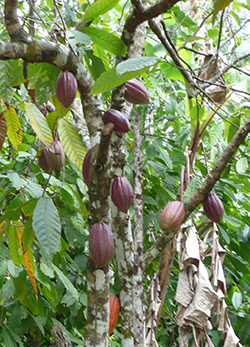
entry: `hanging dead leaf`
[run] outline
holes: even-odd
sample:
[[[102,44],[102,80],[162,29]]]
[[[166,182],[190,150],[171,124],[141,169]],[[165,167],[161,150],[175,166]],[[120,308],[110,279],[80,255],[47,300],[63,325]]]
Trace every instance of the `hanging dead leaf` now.
[[[210,54],[205,57],[202,65],[198,74],[198,76],[201,80],[206,81],[210,80],[215,76],[220,74],[220,70],[218,66],[218,60],[216,56],[212,54]],[[219,79],[208,87],[206,88],[205,93],[216,103],[223,104],[225,101],[227,92],[223,77],[220,77]]]

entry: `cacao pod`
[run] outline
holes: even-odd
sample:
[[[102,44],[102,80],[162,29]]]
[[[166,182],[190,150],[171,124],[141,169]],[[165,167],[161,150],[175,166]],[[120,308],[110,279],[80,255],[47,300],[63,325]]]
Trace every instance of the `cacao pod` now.
[[[185,214],[185,209],[183,204],[179,201],[172,201],[166,205],[160,215],[159,219],[159,223],[160,227],[164,232],[168,232],[172,231],[176,229],[180,226],[183,221]]]
[[[224,208],[222,203],[218,196],[215,194],[217,193],[209,192],[206,198],[204,199],[203,204],[203,208],[206,215],[210,220],[216,223],[220,223],[220,222],[222,219],[224,212]]]
[[[65,163],[65,153],[62,144],[57,140],[53,140],[51,145],[48,149],[47,156],[48,163],[51,168],[51,169],[55,171],[55,173],[59,173],[62,169]]]
[[[110,294],[109,297],[109,307],[110,311],[109,320],[109,335],[112,333],[117,324],[119,316],[120,308],[120,303],[119,299],[116,295],[112,294]]]
[[[91,155],[91,150],[88,150],[88,151],[85,156],[84,158],[82,170],[83,177],[84,181],[86,184],[87,186],[89,183],[89,173],[90,169]]]
[[[112,256],[114,251],[114,246],[113,235],[108,225],[102,222],[98,222],[93,225],[90,230],[89,237],[89,252],[91,257],[98,267],[105,267],[108,263]]]
[[[111,197],[114,204],[118,209],[125,213],[127,213],[127,212],[133,201],[133,191],[132,187],[130,183],[126,177],[116,177],[113,182],[111,190]]]
[[[61,104],[66,108],[70,107],[76,96],[77,90],[77,82],[74,75],[72,73],[68,71],[63,71],[58,77],[56,84],[56,95]]]
[[[149,102],[149,96],[147,88],[138,80],[135,78],[133,78],[125,83],[125,99],[129,102],[133,104],[148,104]]]
[[[117,110],[113,109],[110,109],[104,113],[103,119],[105,124],[109,123],[113,123],[115,126],[113,130],[115,132],[119,134],[128,133],[126,132],[130,131],[130,125],[128,119],[124,114]]]
[[[43,148],[41,154],[38,159],[38,163],[40,167],[44,172],[49,173],[53,170],[52,169],[50,165],[49,166],[48,157],[49,148],[48,147],[44,147],[46,148]]]

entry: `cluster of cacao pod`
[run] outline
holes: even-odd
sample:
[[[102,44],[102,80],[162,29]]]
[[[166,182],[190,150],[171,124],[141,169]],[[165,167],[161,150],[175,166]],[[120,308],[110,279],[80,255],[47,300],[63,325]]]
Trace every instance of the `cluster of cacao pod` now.
[[[207,217],[212,221],[216,223],[220,223],[223,217],[224,213],[224,208],[222,203],[217,194],[213,192],[209,192],[206,198],[204,199],[203,204],[203,209]]]
[[[125,99],[129,102],[133,104],[148,104],[149,102],[149,96],[147,88],[138,80],[138,79],[134,78],[125,83]]]
[[[56,95],[60,103],[66,108],[70,107],[76,96],[77,92],[77,82],[75,77],[72,72],[67,71],[63,71],[58,77],[56,84]]]
[[[47,173],[51,173],[53,171],[56,173],[60,173],[65,163],[65,153],[62,145],[58,139],[54,139],[56,140],[53,140],[51,146],[47,146],[43,148],[41,154],[38,159],[38,162],[40,167],[43,171]]]

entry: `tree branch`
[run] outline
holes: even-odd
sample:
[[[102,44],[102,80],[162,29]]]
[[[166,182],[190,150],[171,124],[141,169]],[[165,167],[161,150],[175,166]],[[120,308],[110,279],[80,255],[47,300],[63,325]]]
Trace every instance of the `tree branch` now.
[[[227,164],[234,155],[239,147],[247,136],[250,131],[250,116],[243,125],[237,132],[221,156],[218,160],[212,171],[208,174],[201,185],[185,204],[185,221],[196,208],[204,199],[208,193],[219,179]],[[161,235],[156,241],[154,245],[145,253],[144,258],[144,263],[145,269],[149,266],[157,256],[161,253],[164,248],[173,238],[178,231],[179,230],[174,231],[166,234]]]

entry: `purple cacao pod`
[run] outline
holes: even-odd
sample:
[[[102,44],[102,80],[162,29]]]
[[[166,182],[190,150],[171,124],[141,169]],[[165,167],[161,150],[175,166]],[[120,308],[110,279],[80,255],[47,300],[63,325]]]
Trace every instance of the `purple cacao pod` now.
[[[88,151],[85,156],[84,158],[82,170],[83,177],[84,181],[86,184],[87,186],[89,183],[89,173],[90,169],[91,155],[91,150],[88,150]]]
[[[204,199],[203,204],[203,208],[206,215],[210,220],[216,223],[220,223],[220,222],[222,219],[224,212],[224,208],[222,203],[218,196],[215,194],[217,193],[209,192],[206,198]]]
[[[50,148],[47,147],[43,148],[41,154],[38,159],[38,163],[40,167],[44,172],[49,173],[53,170],[52,169],[50,165],[49,166],[48,157],[48,153],[49,149]]]
[[[66,108],[70,107],[76,96],[77,90],[77,82],[74,75],[72,73],[68,71],[63,71],[58,77],[56,84],[56,95],[61,104]]]
[[[183,204],[179,201],[172,201],[166,205],[160,215],[159,219],[159,223],[160,227],[164,232],[168,232],[172,231],[176,229],[180,226],[183,221],[185,214],[185,209]]]
[[[116,177],[113,182],[111,192],[111,197],[114,204],[118,209],[125,213],[127,213],[127,212],[133,201],[133,191],[132,187],[130,183],[126,177]]]
[[[51,145],[47,153],[47,157],[49,166],[56,172],[54,173],[59,173],[62,169],[65,163],[65,153],[62,144],[57,140],[53,140]]]
[[[114,251],[114,245],[113,236],[112,232],[108,226],[108,225],[102,222],[98,222],[93,225],[90,230],[89,237],[89,252],[91,257],[98,267],[105,267],[108,263],[112,256]]]
[[[148,104],[149,102],[149,96],[147,88],[138,80],[135,78],[133,78],[125,83],[125,99],[129,102],[133,104]]]
[[[113,123],[115,126],[113,130],[115,132],[119,134],[128,133],[126,132],[130,131],[130,126],[129,122],[127,118],[124,114],[117,110],[113,109],[110,109],[104,113],[103,119],[105,124],[109,123]]]

